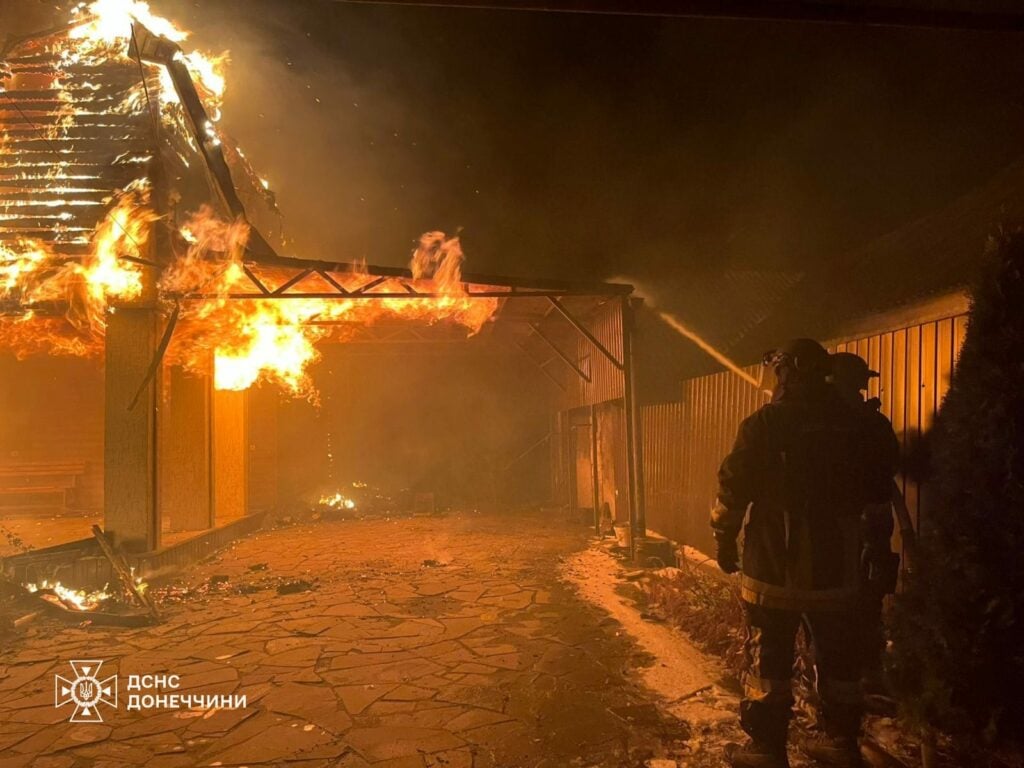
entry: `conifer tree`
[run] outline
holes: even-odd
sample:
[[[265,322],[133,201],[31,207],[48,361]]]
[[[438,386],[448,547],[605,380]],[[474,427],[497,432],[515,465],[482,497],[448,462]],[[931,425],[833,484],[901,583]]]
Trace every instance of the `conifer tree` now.
[[[967,334],[951,384],[928,439],[929,475],[922,511],[919,561],[898,601],[894,627],[893,670],[908,712],[955,735],[962,746],[1024,741],[1024,421],[1024,235],[1016,233],[994,243],[981,276],[972,290]]]

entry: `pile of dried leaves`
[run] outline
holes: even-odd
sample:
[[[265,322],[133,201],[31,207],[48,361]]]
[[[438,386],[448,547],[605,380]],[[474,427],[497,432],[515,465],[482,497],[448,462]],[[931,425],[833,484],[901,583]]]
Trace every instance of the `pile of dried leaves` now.
[[[743,623],[738,581],[718,576],[699,564],[680,557],[681,568],[662,568],[649,573],[640,586],[647,612],[685,631],[703,651],[722,657],[730,669],[740,669],[742,661]]]

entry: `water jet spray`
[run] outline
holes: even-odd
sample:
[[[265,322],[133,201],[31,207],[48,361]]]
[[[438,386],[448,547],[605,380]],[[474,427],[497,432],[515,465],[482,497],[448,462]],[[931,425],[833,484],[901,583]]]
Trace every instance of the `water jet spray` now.
[[[642,298],[658,314],[660,318],[674,330],[689,340],[728,370],[733,373],[758,390],[762,390],[762,382],[756,377],[746,371],[672,313],[658,308],[657,304],[651,296],[640,288],[636,286],[635,293]],[[622,281],[638,286],[635,280],[623,279]]]

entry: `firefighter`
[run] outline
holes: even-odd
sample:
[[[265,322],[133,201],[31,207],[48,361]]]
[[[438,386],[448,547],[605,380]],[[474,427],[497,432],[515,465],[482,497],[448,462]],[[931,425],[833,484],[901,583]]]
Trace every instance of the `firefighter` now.
[[[746,625],[744,693],[740,708],[741,725],[750,737],[748,745],[728,745],[725,754],[734,768],[787,768],[787,728],[792,715],[792,675],[797,631],[802,621],[812,635],[816,656],[818,693],[821,699],[822,737],[803,745],[808,755],[833,766],[861,766],[857,740],[863,708],[859,644],[851,641],[859,620],[860,513],[866,504],[884,502],[891,478],[871,453],[862,421],[827,381],[832,363],[826,350],[811,339],[797,339],[765,357],[765,363],[774,369],[777,382],[772,401],[742,422],[734,447],[720,467],[718,497],[711,516],[718,564],[726,574],[742,570],[741,593]],[[742,528],[744,535],[742,567],[736,543]]]
[[[890,549],[894,527],[894,513],[900,524],[901,537],[907,552],[912,553],[915,541],[913,527],[901,492],[894,480],[890,486],[890,498],[883,504],[866,506],[862,513],[862,555],[861,559],[863,663],[865,681],[870,689],[881,689],[881,664],[885,643],[882,619],[883,602],[886,595],[894,593],[898,577],[900,557]],[[832,383],[839,395],[864,421],[874,450],[888,464],[890,477],[896,474],[899,461],[899,444],[890,422],[880,411],[881,401],[877,398],[864,399],[861,392],[867,390],[870,379],[880,375],[871,369],[864,359],[854,353],[840,352],[832,355]]]

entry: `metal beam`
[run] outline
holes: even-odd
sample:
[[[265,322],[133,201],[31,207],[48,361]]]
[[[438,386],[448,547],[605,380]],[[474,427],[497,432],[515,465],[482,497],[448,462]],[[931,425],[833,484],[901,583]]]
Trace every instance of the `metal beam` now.
[[[536,448],[545,443],[550,441],[551,437],[551,433],[549,432],[505,465],[502,471],[506,472],[513,466],[536,449]]]
[[[243,265],[243,271],[246,276],[263,295],[270,295],[271,291],[266,286],[249,268],[247,265]]]
[[[363,285],[349,292],[351,296],[371,296],[385,295],[383,294],[370,294],[367,292],[390,279],[385,276],[379,276]],[[391,294],[397,296],[404,296],[408,297],[408,294]]]
[[[549,279],[515,277],[474,273],[464,273],[461,280],[465,284],[482,286],[492,291],[496,288],[508,288],[513,290],[503,292],[501,296],[544,296],[546,292],[558,295],[619,296],[632,294],[633,285],[595,281],[583,282]],[[303,269],[340,274],[362,274],[379,277],[392,277],[409,280],[414,279],[410,270],[405,268],[332,261],[302,259],[280,256],[276,254],[250,253],[246,261],[257,267],[267,266]]]
[[[338,291],[342,295],[349,295],[349,291],[332,277],[330,273],[323,270],[316,270],[316,273]]]
[[[179,54],[180,50],[176,43],[153,33],[140,23],[136,22],[132,40],[132,53],[143,60],[163,66],[166,70],[180,102],[193,136],[223,204],[231,214],[248,221],[243,203],[238,196],[231,173],[218,139],[207,130],[212,123],[200,98],[191,75]],[[255,227],[250,227],[249,239],[245,250],[255,256],[269,258],[278,255]]]
[[[579,377],[587,383],[591,383],[591,377],[580,368],[578,367],[577,363],[570,358],[550,339],[542,332],[536,324],[530,324],[532,331],[550,346],[553,350],[570,368],[576,372]]]
[[[827,0],[334,0],[354,4],[393,5],[492,10],[715,19],[739,21],[792,22],[824,24],[993,31],[1024,31],[1024,12],[1005,10],[1007,6],[985,10],[976,2],[922,2]]]
[[[508,339],[509,344],[519,351],[523,355],[527,357],[534,365],[539,370],[564,393],[568,392],[566,386],[553,374],[545,367],[548,361],[542,363],[537,361],[519,342],[514,339]]]
[[[283,295],[287,290],[308,277],[315,271],[308,269],[298,273],[272,291],[273,295]]]
[[[619,370],[623,370],[623,362],[619,360],[578,320],[561,304],[555,296],[547,296],[548,299],[559,313],[582,335]]]
[[[365,287],[348,293],[322,292],[275,294],[251,293],[236,292],[224,295],[215,293],[195,292],[180,294],[169,293],[164,295],[185,300],[228,299],[248,300],[257,299],[286,300],[291,299],[327,299],[348,298],[364,300],[397,299],[414,300],[418,299],[441,298],[451,299],[456,298],[526,298],[527,294],[511,294],[506,291],[483,291],[461,296],[452,293],[432,292],[412,294],[404,291],[370,292]],[[528,297],[553,298],[570,295],[591,296],[594,294],[569,294],[562,292],[545,292],[530,293]],[[373,286],[387,279],[382,277],[380,281],[374,281]]]

